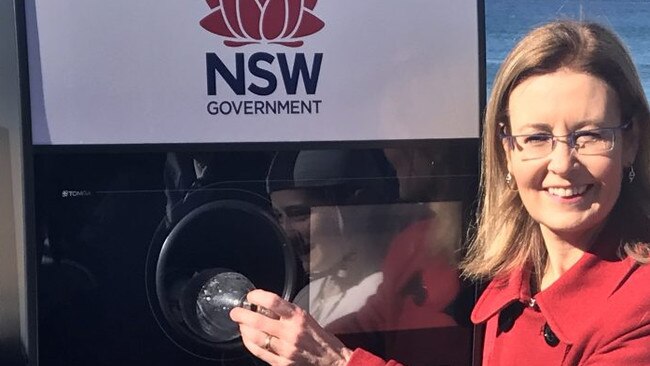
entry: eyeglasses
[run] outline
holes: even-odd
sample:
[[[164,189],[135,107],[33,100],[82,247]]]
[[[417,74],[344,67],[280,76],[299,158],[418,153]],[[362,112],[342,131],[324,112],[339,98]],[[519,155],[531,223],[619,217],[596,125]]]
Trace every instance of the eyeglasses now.
[[[526,160],[538,159],[543,158],[551,154],[558,142],[566,143],[570,149],[574,149],[579,155],[599,155],[610,151],[615,147],[616,132],[620,130],[627,130],[631,125],[631,121],[616,127],[608,127],[575,131],[567,135],[559,136],[541,132],[532,134],[512,135],[504,133],[505,124],[500,123],[501,130],[500,139],[507,139],[509,146],[511,150],[517,149],[522,154],[522,158]]]

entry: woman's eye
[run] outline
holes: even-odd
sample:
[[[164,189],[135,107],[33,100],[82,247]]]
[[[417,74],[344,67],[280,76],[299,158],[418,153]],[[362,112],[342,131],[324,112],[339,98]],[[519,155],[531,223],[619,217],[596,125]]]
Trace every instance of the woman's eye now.
[[[309,218],[310,214],[310,207],[308,206],[294,206],[286,208],[285,213],[288,218],[295,220],[303,220]]]
[[[532,134],[534,135],[529,135],[525,137],[524,142],[526,144],[538,144],[547,142],[552,139],[552,136],[547,134]]]
[[[575,136],[576,140],[579,141],[596,141],[604,139],[604,137],[601,131],[583,131],[581,132],[577,132]]]

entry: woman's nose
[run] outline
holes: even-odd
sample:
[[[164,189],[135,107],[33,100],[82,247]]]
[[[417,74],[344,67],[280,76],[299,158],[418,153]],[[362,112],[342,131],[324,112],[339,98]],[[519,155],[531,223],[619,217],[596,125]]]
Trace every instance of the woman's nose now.
[[[548,158],[549,158],[548,170],[560,175],[569,172],[575,168],[577,161],[575,156],[577,152],[573,146],[565,139],[556,139],[554,148]]]

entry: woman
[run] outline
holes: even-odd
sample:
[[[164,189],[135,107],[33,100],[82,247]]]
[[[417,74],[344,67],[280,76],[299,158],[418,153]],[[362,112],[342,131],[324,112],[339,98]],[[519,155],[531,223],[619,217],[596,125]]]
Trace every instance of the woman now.
[[[504,62],[495,80],[485,119],[482,161],[482,198],[476,234],[463,267],[468,278],[492,280],[475,306],[472,316],[474,322],[485,325],[483,365],[650,365],[650,265],[650,217],[649,170],[650,112],[635,69],[625,48],[613,33],[597,24],[561,20],[533,30],[513,50]],[[235,309],[232,318],[240,323],[244,342],[255,355],[274,365],[289,364],[356,365],[385,365],[383,361],[362,350],[351,351],[321,329],[300,310],[266,292],[254,291],[249,296],[250,300],[279,314],[279,321]]]
[[[650,267],[641,265],[648,261],[649,221],[648,149],[650,112],[636,72],[628,54],[616,36],[601,26],[589,23],[557,22],[536,29],[523,39],[506,59],[497,77],[486,115],[483,146],[483,197],[476,238],[465,263],[466,275],[493,279],[475,306],[471,319],[476,323],[487,323],[482,362],[491,365],[506,365],[525,360],[527,365],[650,364],[650,296],[646,288],[650,275]]]

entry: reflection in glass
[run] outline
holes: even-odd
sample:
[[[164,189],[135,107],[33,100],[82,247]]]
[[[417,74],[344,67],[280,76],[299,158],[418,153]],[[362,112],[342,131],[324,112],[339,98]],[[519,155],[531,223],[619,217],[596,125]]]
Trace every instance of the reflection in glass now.
[[[444,202],[312,207],[310,217],[309,267],[311,282],[295,296],[294,302],[308,311],[322,325],[339,334],[455,326],[456,322],[448,310],[460,290],[456,258],[461,239],[462,221],[461,202]]]
[[[384,205],[352,205],[350,206],[328,206],[312,207],[310,216],[309,269],[311,282],[299,292],[293,302],[307,310],[323,327],[336,320],[357,311],[363,307],[369,297],[374,294],[382,281],[381,262],[391,238],[397,229],[385,215]]]

